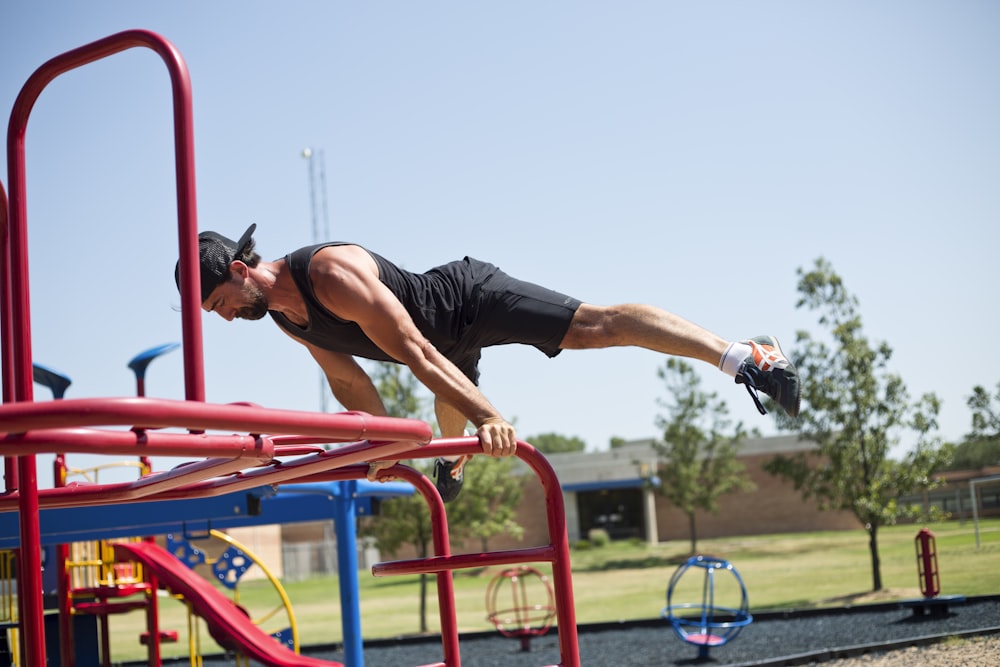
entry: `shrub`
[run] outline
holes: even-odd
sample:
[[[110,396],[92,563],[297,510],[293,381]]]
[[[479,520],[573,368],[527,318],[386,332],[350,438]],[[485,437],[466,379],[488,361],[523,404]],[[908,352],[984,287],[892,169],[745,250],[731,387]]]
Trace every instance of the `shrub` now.
[[[606,529],[596,528],[588,531],[588,540],[596,547],[603,547],[610,543],[610,537]]]

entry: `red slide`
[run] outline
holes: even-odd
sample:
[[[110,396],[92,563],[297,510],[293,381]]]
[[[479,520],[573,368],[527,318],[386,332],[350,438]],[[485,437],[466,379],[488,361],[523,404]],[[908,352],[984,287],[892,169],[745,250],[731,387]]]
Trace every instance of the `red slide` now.
[[[272,637],[256,626],[235,604],[208,581],[187,567],[166,550],[151,542],[116,543],[116,558],[140,562],[155,574],[160,584],[189,601],[197,614],[206,620],[213,637],[225,637],[232,640],[232,645],[245,655],[271,667],[344,667],[342,663],[316,659],[299,655],[283,646]]]

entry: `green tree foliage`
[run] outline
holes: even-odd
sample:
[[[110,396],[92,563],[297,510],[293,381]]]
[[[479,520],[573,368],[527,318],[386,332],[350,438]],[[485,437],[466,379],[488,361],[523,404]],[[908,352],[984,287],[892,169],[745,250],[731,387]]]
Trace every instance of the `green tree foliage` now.
[[[791,357],[803,378],[803,407],[798,418],[793,420],[777,411],[772,412],[781,428],[797,432],[802,439],[818,443],[818,451],[790,456],[777,456],[764,466],[768,471],[791,480],[805,498],[815,499],[820,509],[851,511],[865,528],[869,539],[873,590],[882,590],[878,542],[879,526],[894,524],[898,519],[924,516],[920,506],[902,506],[897,499],[937,485],[930,473],[950,459],[951,448],[935,437],[939,400],[931,393],[912,403],[901,378],[887,370],[892,351],[887,343],[874,344],[863,334],[858,302],[826,260],[819,258],[811,270],[798,269],[800,298],[797,307],[819,312],[818,323],[829,331],[828,341],[815,338],[805,331],[798,332],[798,345]],[[908,431],[915,435],[915,447],[899,462],[889,459],[889,451],[899,442],[898,433]]]
[[[547,454],[574,452],[583,452],[586,448],[586,442],[579,438],[574,436],[565,436],[554,433],[544,433],[525,439],[542,453]]]
[[[658,471],[661,482],[660,493],[686,514],[689,525],[691,552],[697,552],[696,515],[697,510],[719,512],[718,499],[725,494],[754,488],[743,465],[737,458],[741,442],[748,435],[739,422],[730,430],[732,422],[727,418],[728,407],[715,393],[707,393],[700,388],[700,378],[687,362],[671,356],[657,374],[666,384],[672,400],[659,402],[667,411],[667,416],[657,416],[656,425],[663,429],[663,445],[656,445],[659,454],[669,462]]]
[[[968,438],[1000,439],[1000,382],[998,382],[996,393],[991,397],[983,387],[979,386],[974,387],[973,393],[968,399],[967,403],[972,411],[972,430]],[[995,399],[996,406],[992,405]]]
[[[430,413],[429,399],[422,395],[422,386],[404,365],[387,362],[373,362],[369,373],[386,409],[387,415],[393,417],[422,419],[426,420]]]
[[[954,470],[980,469],[986,466],[1000,465],[1000,383],[998,383],[996,393],[992,396],[981,386],[974,386],[972,395],[968,398],[967,403],[972,412],[972,429],[956,447],[954,458],[947,469]]]
[[[429,556],[432,539],[430,519],[426,503],[419,494],[389,499],[381,504],[380,515],[362,523],[359,530],[361,534],[373,537],[379,550],[394,557],[404,545],[412,545],[418,557]],[[386,362],[375,362],[369,372],[386,408],[387,415],[393,417],[426,419],[428,415],[428,401],[420,394],[421,386],[414,376],[402,365]],[[419,632],[427,632],[427,601],[428,575],[420,574]],[[432,464],[424,459],[407,463],[425,474],[430,474]]]
[[[517,507],[523,495],[524,475],[513,475],[517,460],[513,458],[493,458],[478,456],[465,466],[463,491],[460,497],[449,505],[449,524],[454,535],[461,538],[478,539],[484,551],[489,551],[489,539],[501,534],[508,534],[518,539],[522,538],[524,530],[515,520]]]

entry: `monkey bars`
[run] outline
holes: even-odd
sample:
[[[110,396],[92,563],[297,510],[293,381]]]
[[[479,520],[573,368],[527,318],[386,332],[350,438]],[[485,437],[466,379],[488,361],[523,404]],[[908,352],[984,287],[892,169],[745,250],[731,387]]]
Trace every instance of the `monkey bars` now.
[[[9,202],[0,183],[0,355],[4,404],[0,408],[0,451],[5,459],[5,492],[0,498],[0,512],[19,512],[18,580],[22,665],[46,665],[43,617],[39,509],[77,507],[209,497],[280,483],[361,479],[368,472],[365,462],[479,453],[477,438],[431,441],[432,433],[427,423],[351,412],[332,414],[270,409],[248,404],[205,404],[194,165],[192,97],[188,69],[176,47],[162,37],[146,30],[129,30],[93,42],[48,60],[29,77],[13,105],[7,135]],[[173,107],[185,401],[136,397],[34,401],[31,340],[25,160],[25,136],[29,115],[42,90],[60,74],[134,47],[150,48],[163,59],[170,77]],[[381,473],[410,481],[427,501],[432,516],[434,557],[375,565],[375,576],[419,572],[437,575],[444,657],[441,667],[460,667],[452,569],[543,560],[553,564],[562,666],[578,667],[579,660],[566,525],[561,490],[551,466],[532,446],[520,442],[517,454],[538,476],[545,490],[549,545],[494,553],[451,555],[445,507],[432,483],[423,475],[401,464]],[[38,490],[35,456],[54,452],[138,456],[190,456],[199,460],[128,483],[71,485]],[[326,450],[317,445],[338,445]]]

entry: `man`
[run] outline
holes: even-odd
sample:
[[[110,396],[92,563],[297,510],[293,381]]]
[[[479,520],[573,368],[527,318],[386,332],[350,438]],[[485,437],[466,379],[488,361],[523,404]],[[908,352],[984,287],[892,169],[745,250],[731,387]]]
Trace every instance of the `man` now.
[[[354,357],[402,363],[435,395],[435,414],[443,437],[462,437],[468,422],[474,424],[484,455],[511,456],[517,447],[515,429],[477,388],[479,359],[482,348],[509,343],[532,345],[552,358],[565,349],[592,349],[619,346],[637,346],[672,355],[698,359],[714,365],[745,386],[761,414],[766,414],[756,392],[768,394],[793,418],[799,412],[800,390],[798,373],[770,335],[732,343],[660,308],[641,304],[596,306],[509,276],[495,266],[468,257],[416,275],[355,244],[327,243],[302,248],[276,261],[264,262],[254,249],[252,224],[237,242],[211,231],[199,234],[202,309],[227,319],[259,320],[268,314],[286,334],[306,347],[323,370],[335,397],[345,408],[384,416],[385,409],[373,383]],[[436,486],[446,502],[455,498],[461,489],[465,457],[435,461]],[[370,479],[392,462],[372,463]],[[179,262],[174,277],[179,283]]]

